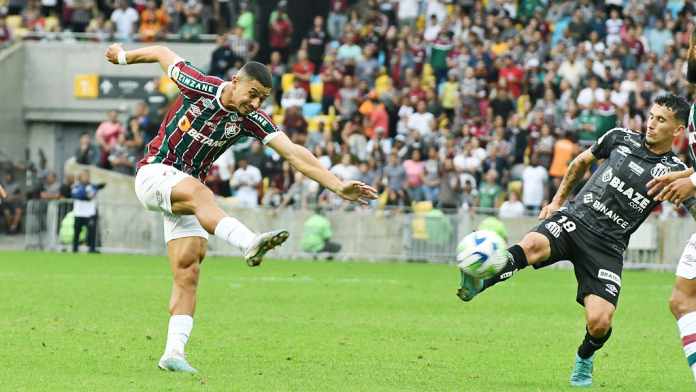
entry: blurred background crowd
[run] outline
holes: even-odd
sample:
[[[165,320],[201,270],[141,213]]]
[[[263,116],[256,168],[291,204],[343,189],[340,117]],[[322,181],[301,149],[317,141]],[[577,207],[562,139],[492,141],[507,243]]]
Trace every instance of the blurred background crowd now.
[[[696,13],[692,2],[665,0],[546,1],[542,0],[473,0],[329,1],[325,7],[300,17],[293,1],[177,0],[94,1],[88,0],[0,0],[0,42],[16,39],[73,39],[81,32],[90,40],[152,41],[157,40],[211,40],[216,46],[209,59],[189,59],[212,74],[228,80],[246,60],[255,59],[267,63],[274,77],[274,92],[262,107],[291,138],[314,152],[324,166],[344,180],[361,180],[376,187],[382,196],[374,205],[409,209],[421,202],[449,212],[466,210],[512,217],[535,213],[552,197],[572,158],[612,127],[627,127],[641,132],[651,100],[664,92],[690,95],[684,78],[686,49]],[[259,143],[251,140],[231,149],[219,159],[205,182],[220,196],[231,197],[242,206],[275,206],[349,208],[341,201],[295,171]],[[128,111],[111,111],[94,132],[83,134],[75,153],[76,161],[132,175],[147,143],[155,136],[172,96],[156,91]],[[60,197],[60,185],[46,172],[32,197]],[[675,152],[685,153],[686,139],[682,136],[674,146]],[[3,214],[7,220],[14,219],[14,212]]]

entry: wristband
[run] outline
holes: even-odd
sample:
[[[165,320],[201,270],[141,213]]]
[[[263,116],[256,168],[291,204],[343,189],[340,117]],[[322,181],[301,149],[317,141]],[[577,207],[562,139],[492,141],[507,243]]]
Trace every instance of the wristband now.
[[[127,65],[126,53],[124,50],[120,50],[117,56],[118,64],[123,65]]]

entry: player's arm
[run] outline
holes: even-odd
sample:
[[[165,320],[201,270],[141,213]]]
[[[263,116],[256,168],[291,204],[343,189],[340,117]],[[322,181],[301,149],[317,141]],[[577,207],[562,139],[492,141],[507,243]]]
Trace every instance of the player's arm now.
[[[549,204],[543,208],[539,215],[539,219],[545,219],[549,217],[563,205],[569,197],[572,190],[583,177],[585,173],[592,163],[597,159],[590,148],[581,153],[571,161],[567,171],[563,178],[555,195]]]
[[[283,133],[279,132],[267,144],[291,164],[294,168],[346,200],[355,201],[365,203],[369,200],[374,199],[378,196],[376,190],[370,186],[358,181],[349,181],[343,182],[337,178],[334,174],[324,168],[316,157],[308,150],[304,147],[294,143]]]
[[[0,199],[3,199],[7,197],[7,195],[3,187],[2,186],[1,184],[0,186]]]
[[[691,32],[689,48],[687,62],[687,81],[692,84],[696,84],[696,27],[694,27]]]
[[[124,65],[142,63],[159,63],[162,69],[167,73],[169,66],[181,60],[178,55],[166,46],[151,46],[125,51],[120,43],[116,43],[109,46],[105,54],[106,60],[112,63]]]

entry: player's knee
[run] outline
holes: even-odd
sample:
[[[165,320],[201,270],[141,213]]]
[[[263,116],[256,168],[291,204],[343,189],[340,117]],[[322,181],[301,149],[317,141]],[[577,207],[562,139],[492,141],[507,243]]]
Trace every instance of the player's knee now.
[[[696,301],[689,301],[689,298],[683,293],[679,291],[675,290],[671,295],[669,301],[669,306],[671,311],[675,318],[679,319],[683,315],[692,311],[696,310],[696,306],[691,302],[696,302]]]
[[[198,262],[196,262],[184,268],[180,268],[176,273],[175,280],[177,284],[185,288],[191,289],[195,289],[197,286],[200,270]]]
[[[590,335],[597,337],[603,336],[608,332],[611,327],[613,313],[609,311],[601,311],[597,312],[593,312],[588,315],[587,321],[587,325]]]
[[[548,258],[550,251],[548,240],[543,235],[536,233],[528,233],[519,244],[524,251],[529,264],[533,264],[537,262],[542,261]]]

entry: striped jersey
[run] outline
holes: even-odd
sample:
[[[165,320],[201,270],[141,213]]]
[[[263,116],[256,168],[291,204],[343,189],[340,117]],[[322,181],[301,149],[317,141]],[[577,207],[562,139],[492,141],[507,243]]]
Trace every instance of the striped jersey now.
[[[253,137],[265,144],[280,133],[268,114],[259,110],[242,117],[237,112],[228,110],[222,106],[220,99],[223,89],[228,83],[219,78],[206,75],[184,60],[180,60],[169,66],[168,75],[178,86],[180,94],[172,105],[160,127],[158,134],[148,145],[146,155],[138,164],[138,168],[150,163],[159,163],[172,166],[203,181],[214,161],[230,146],[247,137]]]
[[[691,105],[688,122],[687,129],[688,144],[688,148],[687,148],[690,161],[691,161],[691,166],[696,169],[696,103]]]

